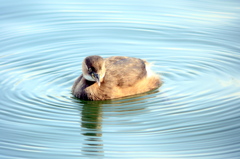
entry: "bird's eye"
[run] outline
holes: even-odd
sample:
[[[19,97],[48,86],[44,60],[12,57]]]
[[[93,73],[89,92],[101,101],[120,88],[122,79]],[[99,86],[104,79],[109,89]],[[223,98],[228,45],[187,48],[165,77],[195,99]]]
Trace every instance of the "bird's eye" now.
[[[92,72],[92,69],[90,68],[87,70],[90,72]]]

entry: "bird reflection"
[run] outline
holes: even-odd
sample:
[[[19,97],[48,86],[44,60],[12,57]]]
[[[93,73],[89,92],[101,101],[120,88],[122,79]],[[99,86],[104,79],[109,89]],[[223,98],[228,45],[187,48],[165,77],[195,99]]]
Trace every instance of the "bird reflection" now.
[[[102,138],[101,140],[102,134],[101,130],[102,126],[102,106],[101,102],[91,101],[80,101],[80,102],[83,106],[82,105],[81,116],[81,121],[82,133],[86,138],[83,144],[83,149],[81,150],[85,153],[83,154],[94,156],[103,156],[104,154],[103,149]]]
[[[89,157],[97,156],[99,158],[104,157],[104,142],[102,139],[102,127],[103,111],[103,107],[105,111],[110,109],[111,109],[111,112],[120,113],[124,112],[125,113],[121,115],[128,115],[130,111],[132,115],[135,111],[135,113],[141,113],[140,109],[141,110],[143,110],[147,107],[144,104],[146,101],[151,99],[155,97],[155,96],[158,92],[158,90],[154,90],[149,92],[138,95],[132,96],[128,98],[122,98],[114,100],[98,101],[89,101],[79,100],[76,98],[74,99],[77,99],[77,103],[80,103],[79,111],[81,112],[81,123],[82,133],[81,133],[85,138],[83,144],[82,150],[82,154],[83,154]],[[134,104],[134,107],[129,106],[125,106],[130,104]]]

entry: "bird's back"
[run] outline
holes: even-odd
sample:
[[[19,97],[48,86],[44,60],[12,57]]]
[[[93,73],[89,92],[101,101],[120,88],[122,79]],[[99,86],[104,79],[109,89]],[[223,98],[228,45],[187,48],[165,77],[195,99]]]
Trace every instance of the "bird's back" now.
[[[145,77],[147,73],[146,71],[145,62],[142,60],[137,58],[120,56],[114,56],[106,59],[106,72],[104,80],[104,83],[110,84],[113,86],[118,87],[122,87],[122,88],[126,87],[130,87],[140,80],[144,78]]]

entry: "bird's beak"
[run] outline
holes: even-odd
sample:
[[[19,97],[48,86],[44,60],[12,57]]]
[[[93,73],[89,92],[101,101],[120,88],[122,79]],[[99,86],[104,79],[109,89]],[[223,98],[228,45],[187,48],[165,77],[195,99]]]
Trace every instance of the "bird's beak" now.
[[[100,86],[100,78],[99,74],[93,73],[93,78],[95,79],[99,86]]]

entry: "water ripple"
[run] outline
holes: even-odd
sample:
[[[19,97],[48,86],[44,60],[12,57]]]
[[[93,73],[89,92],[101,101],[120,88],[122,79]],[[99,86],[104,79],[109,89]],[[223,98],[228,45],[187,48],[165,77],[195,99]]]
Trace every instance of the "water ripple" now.
[[[0,113],[1,128],[0,151],[0,158],[119,158],[209,158],[213,159],[226,158],[238,159],[240,155],[240,142],[239,138],[240,126],[239,89],[240,85],[239,68],[240,59],[239,36],[239,2],[235,1],[217,2],[192,2],[185,0],[180,4],[176,2],[151,0],[148,4],[142,1],[86,2],[78,2],[74,0],[57,2],[51,1],[31,2],[27,0],[19,2],[14,0],[2,3],[0,11],[1,28],[0,35],[1,44],[0,51],[0,100],[1,104]],[[131,56],[145,59],[153,63],[152,67],[161,77],[164,83],[160,88],[146,93],[125,98],[103,101],[84,101],[76,99],[71,93],[71,87],[74,81],[81,73],[81,63],[85,56],[97,54],[107,57],[116,55]]]

